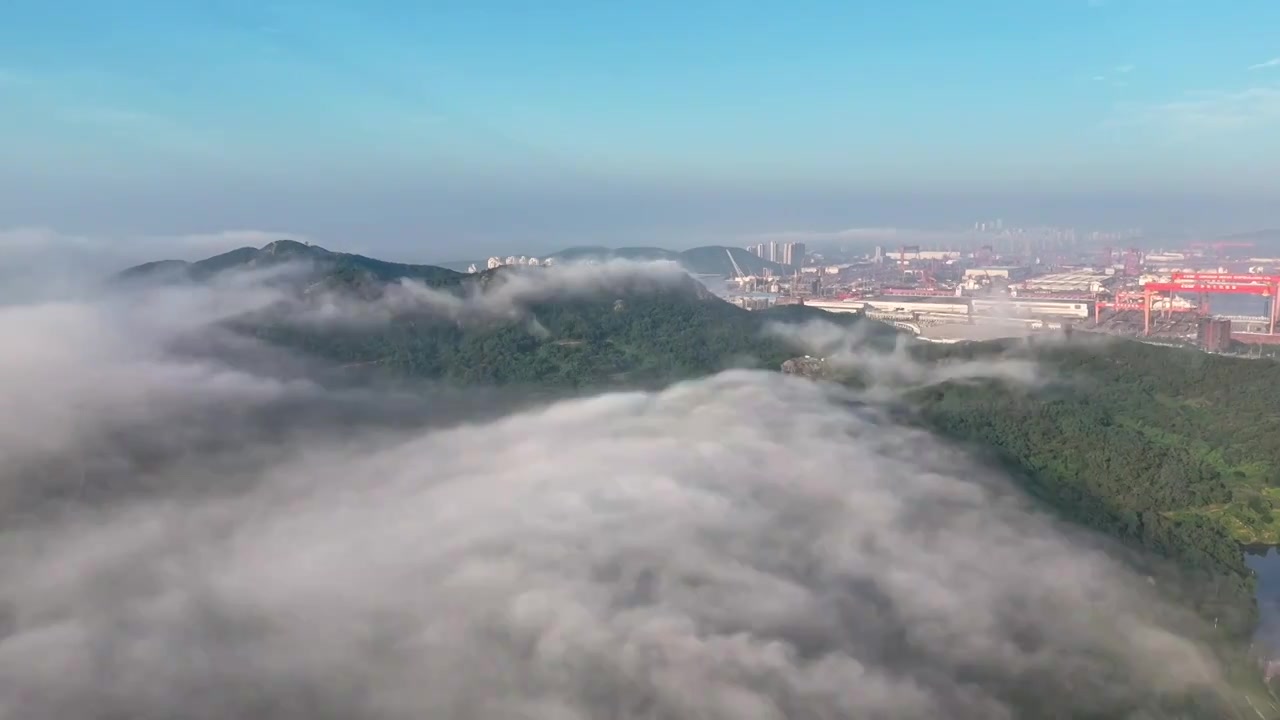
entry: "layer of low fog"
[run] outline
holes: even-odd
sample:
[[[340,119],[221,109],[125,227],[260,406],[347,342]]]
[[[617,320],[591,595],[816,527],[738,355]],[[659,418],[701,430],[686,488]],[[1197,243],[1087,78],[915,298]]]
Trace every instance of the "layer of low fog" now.
[[[605,293],[624,287],[631,292],[660,292],[682,287],[687,290],[698,287],[688,272],[675,262],[612,259],[598,263],[562,263],[548,267],[503,267],[479,284],[467,284],[460,288],[433,288],[413,280],[405,279],[385,286],[376,301],[351,302],[350,295],[319,285],[307,293],[306,302],[290,306],[290,319],[300,323],[345,325],[384,322],[402,313],[430,313],[456,321],[523,318],[529,305],[553,299],[574,299]]]
[[[734,371],[652,393],[619,393],[531,405],[496,393],[423,387],[337,389],[309,378],[310,364],[212,329],[211,323],[278,300],[249,278],[79,303],[14,306],[0,310],[0,394],[6,399],[0,430],[0,718],[264,718],[724,718],[993,718],[1145,711],[1159,694],[1217,684],[1217,671],[1193,639],[1195,624],[1100,550],[1031,510],[1003,478],[928,435],[892,424],[866,396],[768,372]],[[922,371],[908,370],[907,382],[931,381]],[[877,371],[887,384],[903,376]]]
[[[785,341],[818,357],[837,372],[857,373],[864,381],[872,397],[885,397],[913,389],[948,382],[1001,380],[1025,387],[1037,385],[1045,380],[1032,359],[1012,354],[971,359],[923,362],[911,351],[917,342],[911,335],[901,334],[888,344],[880,337],[873,335],[869,324],[844,326],[825,320],[811,320],[801,323],[771,322],[764,327],[765,334]]]

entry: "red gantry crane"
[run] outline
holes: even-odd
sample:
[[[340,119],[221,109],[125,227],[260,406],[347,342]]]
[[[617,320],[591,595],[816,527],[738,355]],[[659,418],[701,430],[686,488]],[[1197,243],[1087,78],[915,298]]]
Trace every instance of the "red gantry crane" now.
[[[1277,304],[1275,300],[1280,291],[1280,276],[1216,273],[1195,273],[1175,272],[1169,282],[1146,283],[1143,287],[1144,335],[1150,335],[1150,323],[1153,294],[1168,292],[1171,299],[1176,294],[1245,294],[1270,298],[1268,334],[1274,335],[1277,318]]]

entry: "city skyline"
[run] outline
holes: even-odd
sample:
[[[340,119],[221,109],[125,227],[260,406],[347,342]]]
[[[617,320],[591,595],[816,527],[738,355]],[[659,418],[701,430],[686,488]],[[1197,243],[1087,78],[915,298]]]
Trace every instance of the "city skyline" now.
[[[759,234],[838,232],[856,227],[960,227],[981,216],[1063,225],[1227,232],[1280,226],[1280,183],[1269,159],[1280,156],[1280,43],[1268,29],[1280,25],[1280,6],[1264,0],[1241,0],[1226,6],[1134,0],[983,1],[959,6],[912,0],[871,7],[830,2],[732,4],[656,2],[629,8],[559,0],[530,9],[517,3],[291,2],[206,4],[131,0],[68,11],[34,0],[14,0],[0,36],[0,161],[0,229],[49,228],[58,233],[105,238],[271,233],[306,236],[320,243],[421,260],[553,250],[579,244],[688,246],[713,243],[742,246]]]

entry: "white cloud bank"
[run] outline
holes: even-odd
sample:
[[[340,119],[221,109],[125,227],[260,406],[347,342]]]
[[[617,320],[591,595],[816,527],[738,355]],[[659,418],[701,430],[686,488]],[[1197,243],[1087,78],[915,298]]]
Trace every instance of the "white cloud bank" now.
[[[209,719],[594,718],[1009,718],[1122,709],[1136,717],[1151,716],[1160,692],[1218,684],[1217,670],[1193,640],[1195,621],[1160,602],[1149,584],[1027,507],[1003,478],[926,434],[895,425],[856,397],[818,383],[738,370],[654,393],[614,393],[435,429],[391,428],[379,419],[345,417],[328,428],[282,435],[245,432],[265,409],[279,426],[312,423],[315,412],[278,413],[283,398],[304,397],[313,410],[337,401],[335,391],[173,352],[173,340],[255,300],[242,288],[127,305],[26,306],[0,313],[0,333],[14,342],[0,369],[0,395],[24,399],[0,417],[0,476],[9,478],[0,513],[0,720],[43,718]],[[85,498],[66,492],[68,472]]]
[[[913,389],[950,382],[1001,380],[1030,387],[1043,380],[1035,362],[1026,357],[1002,356],[971,360],[925,362],[911,354],[913,339],[905,335],[900,336],[890,349],[872,337],[866,324],[847,327],[823,320],[812,320],[804,323],[772,323],[765,327],[766,333],[821,358],[834,370],[857,372],[868,386],[867,391],[879,398],[891,397]]]

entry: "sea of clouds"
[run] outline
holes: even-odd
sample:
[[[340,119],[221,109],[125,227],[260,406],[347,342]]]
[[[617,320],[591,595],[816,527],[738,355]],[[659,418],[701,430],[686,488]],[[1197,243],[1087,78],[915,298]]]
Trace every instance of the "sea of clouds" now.
[[[0,307],[0,398],[0,718],[209,719],[704,719],[1081,717],[1096,713],[1159,718],[1159,697],[1222,684],[1198,624],[1094,542],[1037,512],[1000,473],[927,433],[894,423],[875,395],[761,371],[737,370],[651,392],[625,392],[529,402],[493,389],[458,390],[430,385],[337,387],[316,378],[310,363],[218,329],[220,321],[281,302],[277,291],[246,274],[195,287],[137,289],[77,300]],[[773,331],[830,349],[838,362],[866,368],[881,388],[985,377],[1004,382],[1036,382],[1035,368],[1024,361],[933,371],[905,353],[886,355],[820,327]],[[455,315],[469,302],[507,307],[537,293],[518,283],[503,296],[442,300],[431,290],[405,286],[390,302],[419,297]],[[600,284],[590,269],[547,270],[534,282]]]

